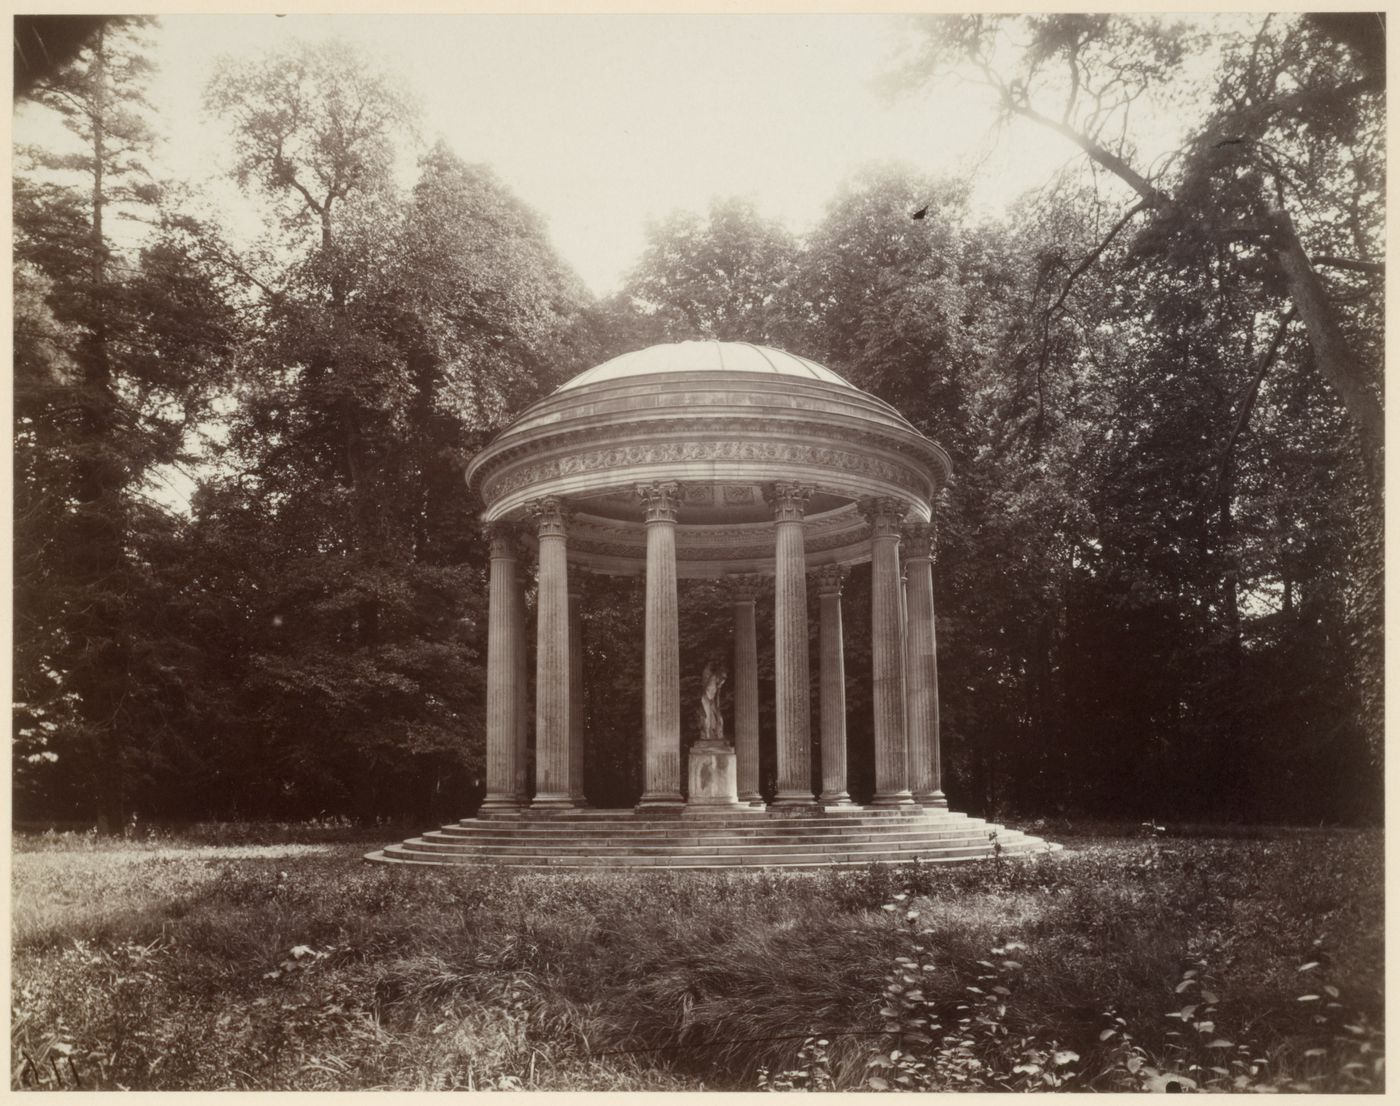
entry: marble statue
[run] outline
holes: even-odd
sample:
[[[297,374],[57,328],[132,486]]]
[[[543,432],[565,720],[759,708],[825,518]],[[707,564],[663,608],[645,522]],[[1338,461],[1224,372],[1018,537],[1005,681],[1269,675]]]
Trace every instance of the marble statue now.
[[[727,673],[723,666],[709,661],[705,667],[702,678],[702,688],[699,745],[707,747],[728,747],[725,737],[723,718],[718,705],[718,698],[720,690],[727,679]]]

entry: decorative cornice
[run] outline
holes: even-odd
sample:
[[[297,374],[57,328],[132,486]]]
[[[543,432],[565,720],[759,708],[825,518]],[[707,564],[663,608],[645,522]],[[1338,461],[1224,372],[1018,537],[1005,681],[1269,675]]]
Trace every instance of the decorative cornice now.
[[[840,564],[832,564],[819,567],[813,572],[818,596],[832,595],[841,596],[843,585],[848,573],[847,566]]]
[[[562,538],[566,536],[569,511],[566,502],[559,496],[546,496],[539,499],[530,501],[526,506],[536,521],[538,536],[542,539],[548,537],[557,537]]]
[[[649,524],[662,522],[675,523],[681,495],[680,485],[676,482],[654,482],[649,484],[640,484],[636,486],[636,494],[642,501],[645,513],[645,522]]]
[[[775,523],[802,522],[805,516],[806,505],[814,490],[812,485],[789,482],[776,482],[764,486],[765,500],[773,507]]]
[[[900,538],[900,525],[907,508],[906,504],[897,498],[885,496],[863,497],[858,503],[858,509],[865,517],[870,526],[872,539],[887,538]]]

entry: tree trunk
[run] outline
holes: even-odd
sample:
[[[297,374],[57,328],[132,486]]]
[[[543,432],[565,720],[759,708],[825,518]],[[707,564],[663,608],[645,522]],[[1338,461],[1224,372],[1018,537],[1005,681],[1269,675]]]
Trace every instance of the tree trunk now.
[[[1275,259],[1286,280],[1290,298],[1304,324],[1317,365],[1339,394],[1357,432],[1373,477],[1379,482],[1383,477],[1384,417],[1381,399],[1370,381],[1366,366],[1355,356],[1341,330],[1335,310],[1298,237],[1291,218],[1280,202],[1270,205],[1274,223],[1272,241]]]
[[[88,394],[83,422],[85,442],[78,475],[77,540],[74,552],[81,584],[89,591],[85,610],[78,620],[89,639],[92,654],[74,682],[80,698],[83,719],[93,733],[95,814],[98,831],[104,835],[120,833],[124,820],[122,763],[118,716],[126,688],[128,660],[119,581],[124,562],[122,493],[123,470],[110,459],[108,444],[116,432],[107,318],[108,307],[105,274],[104,197],[106,80],[105,32],[100,29],[94,46],[92,120],[93,177],[90,238],[91,326],[82,347],[83,381]]]

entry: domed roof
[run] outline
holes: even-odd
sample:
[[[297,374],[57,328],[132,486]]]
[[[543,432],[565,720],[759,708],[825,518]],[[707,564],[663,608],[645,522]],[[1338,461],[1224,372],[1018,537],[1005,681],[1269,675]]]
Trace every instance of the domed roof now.
[[[743,342],[691,341],[660,344],[621,355],[585,371],[560,386],[557,392],[605,381],[653,374],[721,371],[785,375],[817,380],[854,389],[853,385],[831,370],[813,361],[778,349]]]

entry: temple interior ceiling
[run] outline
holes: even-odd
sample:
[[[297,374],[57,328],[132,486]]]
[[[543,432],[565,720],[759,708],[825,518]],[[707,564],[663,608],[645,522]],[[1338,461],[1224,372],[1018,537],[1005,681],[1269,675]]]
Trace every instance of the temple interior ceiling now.
[[[682,484],[678,522],[680,527],[729,524],[772,523],[772,509],[764,498],[762,485],[755,483],[706,483],[687,481]],[[623,522],[642,522],[642,506],[633,487],[582,493],[570,498],[578,511],[597,518]],[[838,510],[852,501],[848,498],[817,492],[808,502],[807,513],[810,518]]]

